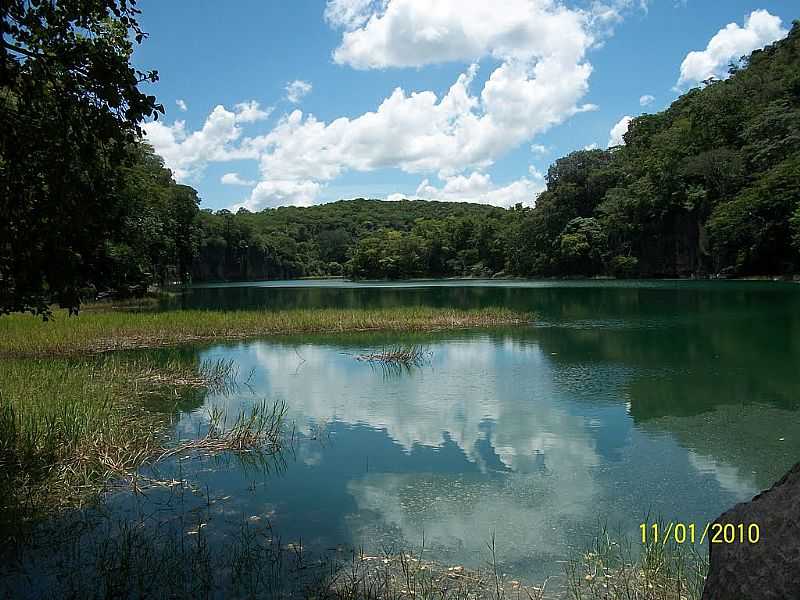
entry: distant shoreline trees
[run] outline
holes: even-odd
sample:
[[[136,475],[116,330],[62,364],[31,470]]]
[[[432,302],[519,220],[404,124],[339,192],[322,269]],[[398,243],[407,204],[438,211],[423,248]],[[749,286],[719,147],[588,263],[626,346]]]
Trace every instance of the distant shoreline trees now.
[[[556,160],[546,175],[547,186],[533,208],[518,206],[508,210],[472,204],[410,201],[396,203],[356,200],[306,208],[285,207],[256,213],[202,212],[199,219],[200,247],[192,272],[196,280],[284,278],[343,274],[353,278],[391,278],[507,275],[525,277],[604,276],[627,277],[663,277],[776,275],[800,273],[800,25],[796,21],[787,38],[753,54],[731,69],[730,79],[710,81],[680,97],[665,111],[632,119],[623,146],[606,150],[583,150]]]
[[[136,73],[130,66],[128,33],[141,40],[131,0],[93,0],[78,33],[73,24],[72,4],[13,2],[3,21],[2,75],[0,95],[0,312],[29,311],[46,315],[51,301],[76,310],[82,298],[102,290],[131,295],[173,280],[215,281],[337,276],[365,279],[474,276],[559,277],[597,276],[660,277],[779,275],[800,273],[800,23],[796,22],[787,38],[754,53],[722,81],[712,81],[679,97],[666,111],[632,119],[623,146],[604,150],[582,150],[556,160],[546,174],[547,187],[532,207],[499,208],[480,204],[410,200],[395,202],[359,199],[308,207],[284,207],[257,212],[200,210],[196,190],[176,183],[160,157],[141,141],[139,122],[162,111],[155,99],[140,92],[137,85],[158,75]]]

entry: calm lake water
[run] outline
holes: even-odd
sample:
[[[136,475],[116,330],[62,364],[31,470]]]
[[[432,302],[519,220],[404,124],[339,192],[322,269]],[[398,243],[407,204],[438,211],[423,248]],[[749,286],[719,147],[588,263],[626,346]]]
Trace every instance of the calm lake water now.
[[[284,472],[253,484],[253,475],[234,466],[200,472],[202,481],[230,499],[228,509],[269,519],[284,538],[321,546],[385,547],[422,544],[441,560],[477,564],[486,558],[486,544],[494,531],[500,558],[508,571],[536,578],[558,571],[570,548],[583,546],[602,520],[634,536],[646,513],[677,521],[703,523],[776,481],[800,456],[800,285],[769,282],[529,282],[468,281],[355,284],[336,280],[202,286],[183,298],[185,306],[210,308],[363,307],[418,305],[469,307],[498,305],[537,313],[537,322],[530,327],[408,336],[386,335],[287,338],[215,346],[201,351],[202,359],[233,359],[250,378],[250,389],[205,399],[205,405],[184,416],[177,427],[189,432],[210,404],[242,409],[260,398],[285,400],[300,441]],[[431,354],[430,364],[408,372],[388,373],[353,359],[355,355],[403,343],[423,344]]]
[[[186,306],[211,308],[362,307],[420,305],[467,307],[503,306],[537,313],[535,324],[517,328],[408,335],[382,334],[276,338],[185,350],[208,360],[233,360],[248,383],[229,394],[212,394],[182,412],[176,426],[180,436],[190,437],[202,430],[210,406],[224,407],[232,414],[262,399],[285,401],[296,428],[294,450],[270,473],[234,460],[187,460],[161,465],[159,475],[192,477],[205,492],[189,501],[207,509],[205,530],[212,544],[246,520],[268,522],[285,542],[302,543],[305,548],[363,547],[367,552],[424,546],[429,556],[451,564],[482,565],[487,559],[487,543],[494,534],[502,571],[534,582],[560,572],[562,560],[585,547],[602,522],[637,539],[645,515],[701,525],[771,484],[800,458],[800,285],[769,282],[425,282],[365,284],[325,281],[258,283],[196,287],[180,301]],[[429,364],[404,372],[387,372],[356,360],[353,356],[398,344],[420,344],[431,354]],[[122,493],[109,501],[111,511],[141,510],[142,503],[167,502],[158,492],[144,500]]]

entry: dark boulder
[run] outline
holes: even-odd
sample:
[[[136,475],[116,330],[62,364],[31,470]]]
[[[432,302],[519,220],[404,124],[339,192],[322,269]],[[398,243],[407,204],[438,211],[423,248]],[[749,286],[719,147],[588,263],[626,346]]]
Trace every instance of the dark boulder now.
[[[703,594],[702,600],[800,600],[800,462],[778,482],[770,489],[722,514],[714,524],[733,525],[735,529],[728,528],[728,533],[735,532],[735,543],[709,543],[710,567]],[[749,524],[758,524],[760,537],[757,543],[749,543],[747,537]],[[716,532],[713,526],[709,530],[709,539]],[[743,531],[744,543],[739,540]]]

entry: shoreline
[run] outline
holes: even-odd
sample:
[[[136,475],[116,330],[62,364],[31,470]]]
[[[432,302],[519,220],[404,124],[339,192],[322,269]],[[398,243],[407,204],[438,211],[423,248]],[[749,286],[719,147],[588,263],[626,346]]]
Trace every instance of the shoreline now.
[[[196,281],[180,286],[167,288],[171,291],[181,291],[185,289],[194,287],[219,286],[228,284],[235,285],[250,283],[289,282],[301,282],[306,283],[315,281],[334,282],[339,281],[351,284],[386,283],[441,282],[468,281],[554,282],[593,281],[638,282],[683,281],[687,282],[700,281],[729,281],[733,282],[752,281],[764,281],[800,283],[800,274],[770,274],[741,276],[703,275],[682,277],[678,276],[623,278],[611,276],[558,276],[533,278],[501,275],[496,275],[485,277],[470,276],[436,277],[425,277],[398,279],[352,279],[342,276],[307,276],[288,279],[240,279]]]
[[[530,324],[534,316],[502,308],[461,310],[421,307],[344,310],[340,309],[321,309],[269,311],[254,311],[178,310],[162,312],[134,312],[111,309],[107,310],[95,308],[77,316],[66,316],[66,311],[58,311],[48,323],[33,315],[8,315],[0,318],[0,358],[40,358],[91,355],[120,350],[160,348],[198,342],[231,341],[295,334],[325,334],[368,331],[415,332],[466,329]]]

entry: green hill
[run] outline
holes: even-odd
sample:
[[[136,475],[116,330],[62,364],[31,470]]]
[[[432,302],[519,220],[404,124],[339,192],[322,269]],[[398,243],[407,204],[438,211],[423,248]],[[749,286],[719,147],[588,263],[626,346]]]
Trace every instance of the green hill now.
[[[281,278],[316,275],[401,278],[427,276],[490,275],[500,271],[519,276],[609,275],[643,277],[776,274],[798,273],[800,260],[800,26],[796,21],[788,37],[732,65],[729,79],[709,82],[681,96],[664,112],[634,118],[625,137],[626,145],[606,150],[577,151],[556,161],[547,172],[547,187],[532,208],[503,209],[474,204],[415,201],[389,202],[360,199],[304,208],[286,207],[254,213],[200,212],[197,222],[199,240],[193,270],[195,279]]]
[[[527,274],[620,273],[642,276],[681,276],[716,273],[742,275],[798,272],[800,235],[800,25],[797,21],[787,38],[757,52],[731,67],[731,76],[723,81],[713,81],[680,97],[665,112],[640,116],[631,122],[624,146],[606,151],[576,152],[555,162],[547,174],[548,188],[522,219],[520,243],[511,253],[519,261],[514,271]]]

